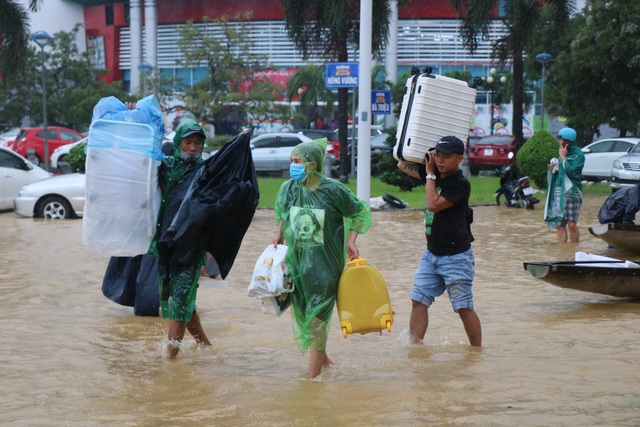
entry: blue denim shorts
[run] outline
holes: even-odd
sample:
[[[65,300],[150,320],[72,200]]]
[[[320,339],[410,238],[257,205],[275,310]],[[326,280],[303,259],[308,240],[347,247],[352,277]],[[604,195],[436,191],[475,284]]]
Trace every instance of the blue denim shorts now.
[[[457,312],[461,309],[473,309],[472,283],[475,275],[474,260],[472,248],[460,254],[446,256],[437,256],[426,250],[421,259],[414,277],[414,285],[411,295],[412,300],[423,304],[429,308],[436,298],[447,291],[454,311]]]

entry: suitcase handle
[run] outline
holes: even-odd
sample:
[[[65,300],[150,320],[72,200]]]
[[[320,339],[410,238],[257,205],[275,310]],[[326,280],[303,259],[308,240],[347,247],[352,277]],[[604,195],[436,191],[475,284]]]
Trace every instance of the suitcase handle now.
[[[359,257],[348,261],[347,263],[347,267],[361,267],[367,265],[367,260],[363,258]]]

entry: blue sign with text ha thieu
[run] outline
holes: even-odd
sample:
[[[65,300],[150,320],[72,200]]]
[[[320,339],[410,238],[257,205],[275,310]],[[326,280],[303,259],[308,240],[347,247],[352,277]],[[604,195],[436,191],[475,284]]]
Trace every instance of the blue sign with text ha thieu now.
[[[371,90],[371,115],[391,115],[391,90]]]
[[[345,88],[358,87],[358,77],[359,63],[327,63],[326,68],[326,87],[331,88]]]

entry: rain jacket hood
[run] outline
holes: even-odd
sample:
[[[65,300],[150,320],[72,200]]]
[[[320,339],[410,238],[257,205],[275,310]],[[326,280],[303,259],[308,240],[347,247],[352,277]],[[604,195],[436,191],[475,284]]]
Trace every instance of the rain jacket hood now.
[[[323,175],[324,167],[324,157],[326,152],[327,142],[327,138],[322,138],[311,141],[302,143],[298,145],[292,150],[291,155],[295,155],[303,159],[306,165],[306,173],[315,173],[318,175]],[[309,170],[309,163],[315,163],[315,170]]]
[[[196,129],[204,135],[206,134],[202,126],[194,120],[190,118],[182,118],[177,126],[173,141],[174,147],[174,151],[173,155],[177,160],[179,157],[181,140],[186,132],[191,129]],[[197,163],[199,163],[203,160],[200,158]],[[200,156],[202,153],[201,149]],[[204,149],[204,143],[203,146]]]

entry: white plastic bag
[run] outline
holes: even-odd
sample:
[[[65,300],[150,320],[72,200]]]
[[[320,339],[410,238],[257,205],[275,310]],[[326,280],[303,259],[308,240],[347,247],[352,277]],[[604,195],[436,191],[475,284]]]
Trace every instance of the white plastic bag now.
[[[276,247],[269,245],[263,252],[256,262],[250,283],[248,287],[248,296],[258,298],[279,296],[283,293],[293,292],[293,288],[289,277],[285,259],[288,248],[286,245],[279,245]]]
[[[604,267],[627,268],[640,268],[640,265],[637,263],[625,260],[620,260],[613,258],[582,252],[575,252],[575,262],[602,261],[611,261],[611,263],[604,262],[591,264],[587,263],[583,264],[577,264],[575,265],[594,267]]]

